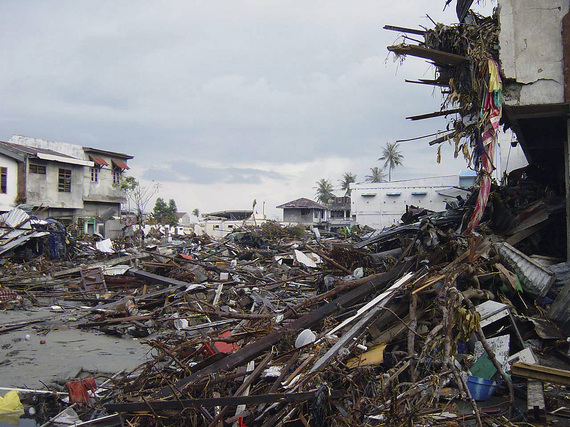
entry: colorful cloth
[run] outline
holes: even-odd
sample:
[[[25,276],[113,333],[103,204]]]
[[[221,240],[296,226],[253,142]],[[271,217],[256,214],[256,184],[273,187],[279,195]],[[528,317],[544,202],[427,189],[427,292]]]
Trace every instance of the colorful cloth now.
[[[493,162],[498,136],[497,132],[502,113],[502,85],[500,76],[498,70],[498,65],[493,59],[488,59],[486,85],[481,114],[483,117],[487,117],[482,137],[483,152],[479,159],[479,178],[480,188],[478,197],[475,208],[467,228],[466,233],[471,232],[479,223],[483,215],[489,196],[491,185],[491,174],[495,168]]]

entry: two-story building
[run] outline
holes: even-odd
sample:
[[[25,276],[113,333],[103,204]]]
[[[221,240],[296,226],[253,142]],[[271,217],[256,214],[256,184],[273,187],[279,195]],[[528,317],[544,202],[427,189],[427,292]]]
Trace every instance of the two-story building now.
[[[283,209],[283,222],[288,223],[296,223],[307,227],[311,226],[329,231],[335,231],[340,228],[352,225],[350,197],[333,197],[326,205],[318,203],[312,200],[305,198],[300,198],[278,206],[279,209]]]
[[[96,232],[114,238],[112,229],[120,229],[119,224],[112,224],[109,220],[114,217],[119,217],[121,204],[125,202],[125,195],[118,185],[125,170],[129,169],[126,162],[134,157],[128,155],[71,144],[19,136],[15,136],[8,142],[0,142],[0,210],[7,211],[20,204],[30,205],[39,218],[53,217],[66,224],[76,221],[84,226],[83,231],[90,234]]]

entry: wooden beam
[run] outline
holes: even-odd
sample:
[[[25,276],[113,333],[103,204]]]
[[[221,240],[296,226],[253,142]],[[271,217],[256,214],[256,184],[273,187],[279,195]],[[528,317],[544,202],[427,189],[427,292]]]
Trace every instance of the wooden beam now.
[[[154,401],[123,403],[109,404],[105,405],[107,411],[122,413],[140,411],[154,411],[177,410],[183,409],[187,407],[194,407],[198,406],[205,407],[225,406],[234,407],[240,405],[254,405],[277,402],[285,402],[290,403],[307,401],[313,399],[315,395],[315,391],[310,392],[298,393],[267,394],[263,395],[210,398],[205,398],[165,401]],[[341,390],[333,390],[330,394],[330,398],[335,399],[341,398],[344,394]]]
[[[405,82],[410,83],[428,85],[444,87],[449,87],[449,81],[424,79],[418,79],[417,81],[413,80],[406,79]]]
[[[427,48],[421,46],[401,44],[402,45],[393,45],[386,48],[393,53],[404,55],[409,55],[431,60],[438,65],[445,65],[456,66],[465,62],[469,59],[463,56]]]
[[[425,30],[417,29],[413,29],[402,27],[390,25],[385,25],[382,29],[393,31],[407,33],[419,35],[425,36]]]
[[[288,336],[299,331],[309,328],[331,314],[336,313],[360,300],[369,294],[384,288],[387,284],[399,276],[411,266],[411,261],[391,270],[351,291],[322,306],[316,310],[292,321],[284,328],[273,332],[233,353],[223,359],[208,366],[177,382],[174,388],[182,391],[186,386],[211,374],[233,369],[254,359]],[[165,387],[154,394],[154,397],[162,398],[172,396],[172,387]]]
[[[452,132],[441,137],[435,139],[429,142],[429,145],[432,146],[446,141],[453,138],[458,133],[454,131],[452,131]]]
[[[440,111],[429,113],[419,115],[411,116],[405,118],[413,121],[420,120],[437,117],[445,116],[458,113],[462,110],[459,108],[454,109],[441,111]]]
[[[558,369],[536,364],[530,364],[519,362],[511,364],[511,375],[517,376],[529,379],[533,379],[548,382],[569,386],[570,386],[570,371],[566,370]]]

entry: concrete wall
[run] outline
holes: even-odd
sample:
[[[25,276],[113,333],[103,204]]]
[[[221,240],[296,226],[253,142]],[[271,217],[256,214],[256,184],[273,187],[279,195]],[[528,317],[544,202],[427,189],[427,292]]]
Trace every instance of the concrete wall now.
[[[27,192],[27,198],[26,203],[37,206],[43,205],[58,208],[82,209],[83,205],[83,192],[84,170],[83,166],[64,164],[53,162],[46,162],[46,175],[27,173],[27,180],[26,184]],[[59,169],[66,169],[71,170],[71,192],[58,192]],[[34,161],[35,164],[40,164]]]
[[[325,220],[325,212],[321,210],[316,209],[298,208],[287,208],[283,210],[283,222],[296,223],[303,225],[307,225],[318,224]],[[305,211],[305,214],[301,213]]]
[[[9,142],[16,144],[32,147],[46,149],[71,156],[80,159],[85,159],[83,147],[79,145],[62,142],[53,141],[17,135],[14,135]]]
[[[564,93],[562,27],[562,19],[569,11],[569,0],[550,0],[546,1],[530,0],[499,0],[500,10],[500,58],[505,78],[517,81],[520,85],[505,84],[505,104],[513,105],[551,104],[564,102]]]
[[[0,193],[0,211],[9,211],[15,207],[15,201],[17,194],[18,167],[18,163],[14,160],[6,156],[0,155],[0,167],[7,167],[7,193]]]
[[[446,201],[456,199],[453,197],[449,197],[438,194],[438,192],[459,185],[459,175],[380,183],[351,184],[352,215],[357,225],[366,225],[376,229],[380,229],[395,224],[399,223],[401,216],[405,213],[407,204],[435,211],[444,211]]]

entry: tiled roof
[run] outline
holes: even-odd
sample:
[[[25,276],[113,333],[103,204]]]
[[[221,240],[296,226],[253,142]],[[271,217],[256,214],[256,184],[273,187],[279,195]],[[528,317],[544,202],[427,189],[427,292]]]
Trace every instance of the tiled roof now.
[[[306,198],[301,198],[294,200],[275,207],[280,209],[289,208],[305,208],[322,209],[326,209],[325,206]]]

